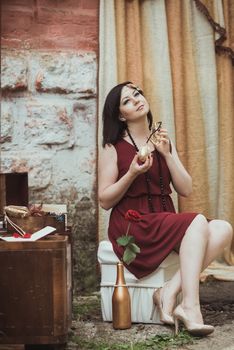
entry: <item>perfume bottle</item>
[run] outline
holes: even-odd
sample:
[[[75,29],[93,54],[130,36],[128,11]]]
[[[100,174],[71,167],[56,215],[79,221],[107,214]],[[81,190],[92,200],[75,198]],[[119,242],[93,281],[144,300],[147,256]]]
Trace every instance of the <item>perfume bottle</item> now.
[[[146,158],[150,155],[151,151],[150,152],[149,141],[150,141],[156,146],[157,144],[160,140],[161,139],[157,137],[156,133],[160,131],[162,124],[162,123],[160,120],[159,122],[155,122],[153,127],[151,130],[150,136],[148,138],[145,145],[140,148],[139,153],[139,159],[143,162],[145,162]]]
[[[112,308],[113,328],[116,329],[127,329],[131,328],[131,302],[129,293],[128,288],[125,281],[124,274],[124,267],[122,262],[118,262],[117,265],[117,272],[116,285],[115,285],[112,297]]]

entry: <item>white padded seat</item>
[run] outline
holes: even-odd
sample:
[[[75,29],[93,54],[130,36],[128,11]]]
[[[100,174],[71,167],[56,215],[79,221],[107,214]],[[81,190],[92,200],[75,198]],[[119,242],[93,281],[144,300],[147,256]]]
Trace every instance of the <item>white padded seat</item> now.
[[[130,272],[125,267],[124,269],[126,285],[127,284],[131,299],[131,310],[132,322],[141,323],[160,323],[157,308],[152,320],[150,318],[153,305],[152,296],[155,289],[160,287],[173,276],[179,267],[179,258],[176,252],[169,253],[169,255],[154,272],[144,278],[138,279]],[[98,253],[98,259],[101,271],[101,282],[100,286],[101,296],[101,302],[102,316],[104,321],[112,321],[112,296],[116,279],[116,265],[119,260],[113,250],[111,242],[107,240],[99,242]]]

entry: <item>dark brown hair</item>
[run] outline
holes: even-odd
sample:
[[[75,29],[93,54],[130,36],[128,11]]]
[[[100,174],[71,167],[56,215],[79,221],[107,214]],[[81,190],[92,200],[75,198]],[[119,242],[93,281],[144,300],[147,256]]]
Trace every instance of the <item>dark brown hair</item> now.
[[[120,105],[121,92],[124,86],[129,85],[136,89],[144,96],[143,91],[136,87],[129,81],[117,85],[111,89],[106,98],[103,110],[103,116],[102,114],[103,122],[103,140],[102,144],[104,148],[106,144],[115,144],[122,138],[127,127],[127,124],[119,119],[120,113],[119,109]],[[149,125],[149,129],[151,129],[152,125],[153,118],[150,110],[147,115]]]

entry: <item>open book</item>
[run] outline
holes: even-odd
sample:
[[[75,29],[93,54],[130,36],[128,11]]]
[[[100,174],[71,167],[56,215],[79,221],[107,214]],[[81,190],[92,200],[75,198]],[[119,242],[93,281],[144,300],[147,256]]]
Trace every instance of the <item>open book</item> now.
[[[48,235],[56,230],[56,228],[49,226],[47,226],[42,229],[32,234],[30,238],[25,238],[21,237],[17,238],[13,237],[0,236],[0,240],[1,239],[8,242],[29,242],[36,241],[43,237]]]

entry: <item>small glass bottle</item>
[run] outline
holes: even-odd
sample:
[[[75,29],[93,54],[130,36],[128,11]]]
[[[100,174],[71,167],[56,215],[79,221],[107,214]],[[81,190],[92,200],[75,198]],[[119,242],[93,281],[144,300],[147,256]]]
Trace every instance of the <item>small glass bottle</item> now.
[[[118,262],[117,265],[117,274],[116,283],[112,297],[112,310],[113,328],[116,329],[127,329],[131,328],[131,302],[129,293],[128,288],[125,281],[124,274],[124,267],[122,262]]]

